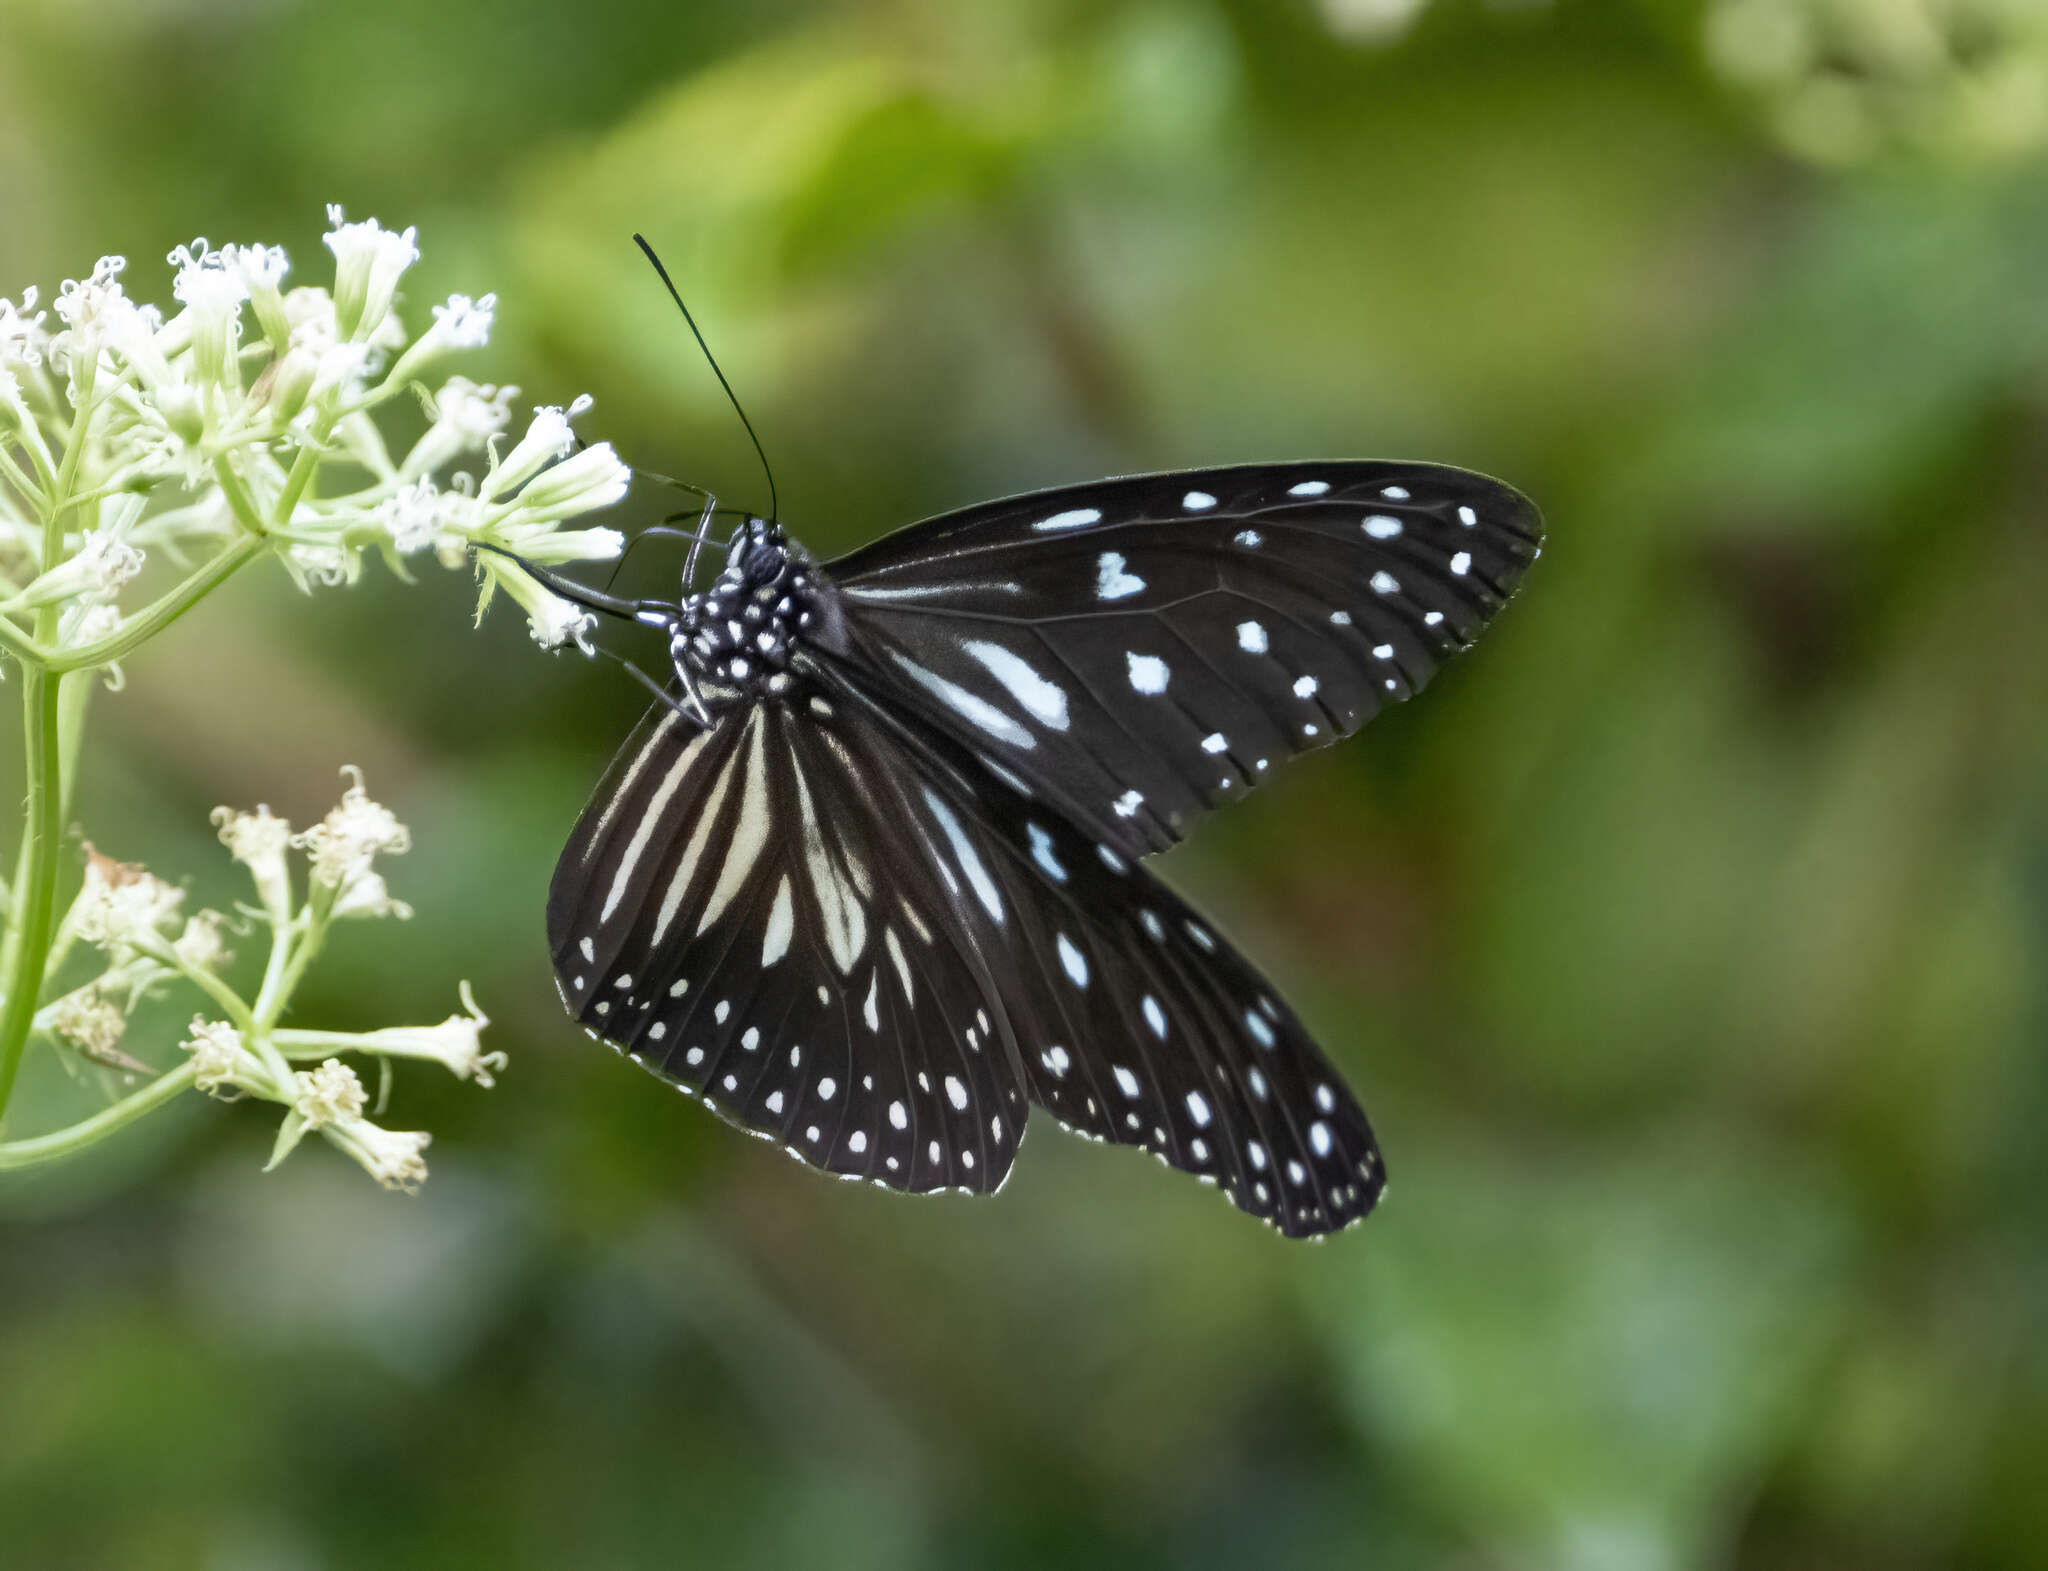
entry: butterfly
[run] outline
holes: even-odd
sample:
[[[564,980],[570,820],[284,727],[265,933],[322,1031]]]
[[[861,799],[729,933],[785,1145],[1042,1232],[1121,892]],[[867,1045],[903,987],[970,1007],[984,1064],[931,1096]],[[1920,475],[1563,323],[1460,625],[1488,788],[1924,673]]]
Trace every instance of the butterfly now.
[[[666,634],[674,677],[614,759],[569,838],[548,894],[547,936],[564,1005],[590,1033],[733,1123],[821,1170],[907,1192],[995,1192],[1009,1173],[1034,1108],[1096,1141],[1141,1147],[1291,1237],[1317,1237],[1362,1220],[1385,1189],[1385,1166],[1362,1108],[1300,1021],[1246,957],[1141,864],[1298,754],[1330,744],[1416,692],[1499,611],[1540,551],[1537,510],[1507,485],[1457,469],[1417,463],[1340,461],[1254,465],[1122,477],[983,503],[910,526],[839,559],[819,565],[772,520],[748,516],[709,587],[634,613]]]

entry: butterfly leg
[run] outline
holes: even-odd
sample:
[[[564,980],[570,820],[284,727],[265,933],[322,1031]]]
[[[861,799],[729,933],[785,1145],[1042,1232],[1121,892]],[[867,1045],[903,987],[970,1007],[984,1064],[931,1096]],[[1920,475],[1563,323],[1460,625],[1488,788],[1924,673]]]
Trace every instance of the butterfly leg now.
[[[507,557],[538,582],[562,598],[589,609],[647,625],[667,628],[674,624],[676,613],[675,604],[657,599],[625,599],[598,591],[530,561],[507,549],[485,541],[475,541],[475,547]]]

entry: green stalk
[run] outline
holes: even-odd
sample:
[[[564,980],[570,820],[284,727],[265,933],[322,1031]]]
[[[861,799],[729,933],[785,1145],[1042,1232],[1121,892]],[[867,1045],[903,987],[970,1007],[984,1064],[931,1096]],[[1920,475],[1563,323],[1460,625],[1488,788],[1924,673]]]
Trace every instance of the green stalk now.
[[[188,1059],[135,1092],[89,1118],[48,1135],[11,1142],[0,1142],[0,1171],[27,1167],[71,1156],[179,1096],[194,1082],[195,1064]]]
[[[28,787],[22,871],[15,890],[15,919],[5,978],[5,1002],[0,1008],[0,1119],[4,1116],[37,1008],[53,927],[61,829],[62,785],[59,766],[59,680],[39,666],[21,666]]]

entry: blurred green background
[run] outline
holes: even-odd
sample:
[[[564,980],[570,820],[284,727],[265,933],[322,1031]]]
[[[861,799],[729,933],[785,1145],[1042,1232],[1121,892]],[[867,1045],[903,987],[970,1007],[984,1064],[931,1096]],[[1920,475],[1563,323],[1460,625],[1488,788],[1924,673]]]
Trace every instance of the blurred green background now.
[[[421,230],[409,315],[450,290],[501,292],[499,336],[469,370],[551,403],[593,392],[584,434],[740,500],[762,500],[746,443],[628,235],[644,228],[684,287],[775,456],[786,520],[820,556],[978,497],[1132,469],[1322,454],[1422,456],[1501,474],[1544,506],[1551,548],[1499,625],[1428,694],[1214,822],[1166,866],[1281,982],[1368,1101],[1395,1177],[1381,1213],[1323,1248],[1290,1246],[1140,1157],[1039,1129],[1000,1199],[911,1201],[818,1180],[593,1049],[559,1016],[540,929],[552,857],[641,698],[614,668],[541,655],[503,608],[473,633],[461,575],[300,596],[267,568],[156,643],[96,711],[78,816],[94,841],[225,904],[240,892],[205,818],[222,801],[317,818],[353,761],[417,835],[389,876],[417,919],[338,934],[304,1014],[332,1027],[442,1018],[470,977],[513,1066],[494,1092],[408,1069],[390,1121],[437,1134],[422,1195],[388,1196],[325,1149],[259,1177],[274,1118],[194,1099],[68,1166],[0,1189],[0,1564],[21,1570],[716,1566],[2037,1567],[2048,1562],[2048,531],[2048,20],[2036,0],[1136,0],[297,3],[287,0],[7,0],[0,4],[0,294],[127,253],[137,295],[168,297],[167,249],[192,237],[283,243],[319,282],[324,203]],[[673,503],[650,489],[620,511],[644,523]]]

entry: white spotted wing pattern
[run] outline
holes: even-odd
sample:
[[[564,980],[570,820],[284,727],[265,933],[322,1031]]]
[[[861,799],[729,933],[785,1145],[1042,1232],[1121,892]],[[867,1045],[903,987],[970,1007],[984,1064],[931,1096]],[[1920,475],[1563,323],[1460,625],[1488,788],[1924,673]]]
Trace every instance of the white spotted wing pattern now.
[[[1370,1213],[1385,1171],[1364,1113],[1320,1050],[1254,967],[1136,860],[1177,840],[1205,810],[1244,793],[1287,757],[1336,739],[1417,690],[1498,611],[1539,549],[1535,509],[1510,488],[1465,472],[1412,464],[1326,462],[1133,477],[986,504],[914,526],[821,569],[757,523],[699,616],[687,601],[675,645],[679,675],[712,696],[709,722],[658,704],[614,761],[563,853],[549,898],[549,938],[564,1002],[585,1028],[729,1119],[822,1169],[908,1191],[993,1191],[1007,1174],[1033,1103],[1089,1137],[1145,1148],[1290,1236],[1322,1236]],[[732,655],[756,636],[773,674]]]
[[[1288,758],[1351,734],[1386,706],[1419,693],[1448,656],[1467,645],[1504,602],[1540,547],[1536,511],[1518,492],[1473,473],[1424,464],[1335,461],[1136,476],[991,502],[912,526],[825,567],[845,597],[860,656],[908,675],[907,700],[1026,781],[1077,824],[1131,856],[1170,847],[1208,810],[1242,795]]]

